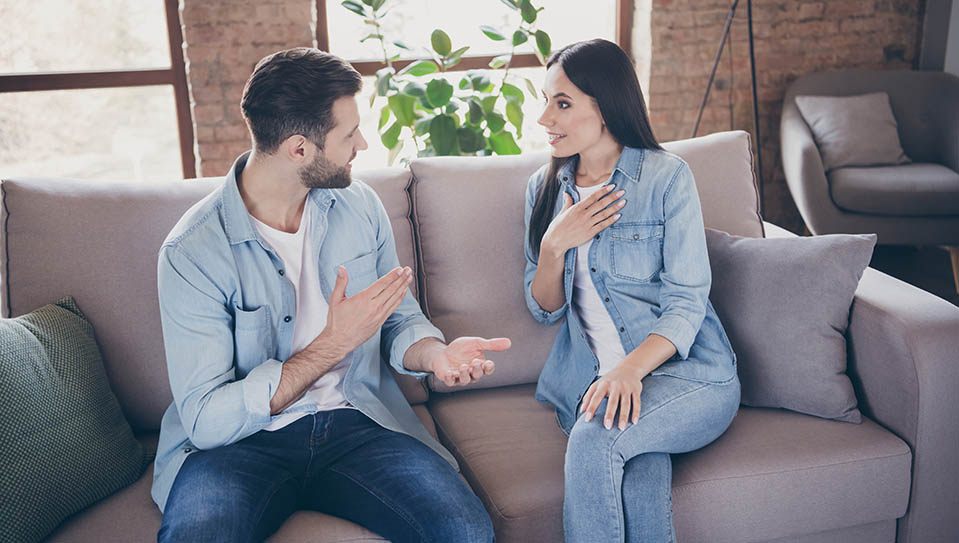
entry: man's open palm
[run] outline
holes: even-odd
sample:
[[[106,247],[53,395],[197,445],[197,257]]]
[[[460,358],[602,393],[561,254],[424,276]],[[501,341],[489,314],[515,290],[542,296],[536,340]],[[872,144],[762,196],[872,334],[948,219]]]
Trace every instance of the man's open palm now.
[[[503,351],[511,347],[511,341],[507,338],[500,338],[488,339],[477,337],[460,337],[448,344],[432,361],[432,370],[436,377],[449,386],[465,385],[484,376],[493,373],[495,366],[494,362],[487,359],[485,351]]]

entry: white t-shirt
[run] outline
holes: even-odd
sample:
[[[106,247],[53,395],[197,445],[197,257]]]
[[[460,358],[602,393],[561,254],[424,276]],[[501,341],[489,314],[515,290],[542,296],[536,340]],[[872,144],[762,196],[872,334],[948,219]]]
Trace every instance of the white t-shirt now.
[[[313,231],[310,211],[312,205],[308,199],[303,208],[301,223],[294,234],[272,228],[251,216],[254,225],[260,235],[273,249],[285,265],[285,277],[292,283],[295,293],[295,315],[292,354],[296,354],[311,343],[325,327],[329,306],[320,288],[317,257],[313,250]],[[343,392],[343,380],[350,364],[341,362],[316,381],[306,393],[316,404],[317,412],[350,406]],[[267,430],[277,430],[306,415],[306,413],[283,413],[266,427]]]
[[[612,369],[622,361],[626,355],[615,326],[592,281],[588,257],[593,238],[577,248],[572,300],[572,307],[578,314],[591,349],[599,361],[599,375],[603,375]],[[576,187],[582,201],[604,187],[605,183],[589,187]]]

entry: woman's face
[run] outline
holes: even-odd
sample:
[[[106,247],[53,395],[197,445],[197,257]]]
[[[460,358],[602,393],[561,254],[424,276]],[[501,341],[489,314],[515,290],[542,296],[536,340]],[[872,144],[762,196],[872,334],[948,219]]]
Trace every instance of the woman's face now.
[[[537,122],[545,128],[553,157],[561,158],[579,154],[597,144],[606,133],[604,123],[597,104],[593,98],[583,92],[570,81],[559,64],[555,64],[548,69],[544,83],[543,92],[545,100],[545,107]]]

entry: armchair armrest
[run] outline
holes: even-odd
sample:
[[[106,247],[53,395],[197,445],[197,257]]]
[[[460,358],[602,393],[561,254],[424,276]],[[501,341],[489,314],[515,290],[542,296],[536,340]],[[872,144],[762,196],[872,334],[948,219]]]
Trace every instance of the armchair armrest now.
[[[788,95],[784,101],[780,129],[781,155],[783,168],[788,187],[810,231],[814,233],[823,232],[827,225],[834,221],[838,212],[832,200],[820,153],[812,134],[796,106],[792,96]]]
[[[853,303],[848,332],[848,372],[856,389],[861,411],[906,441],[913,453],[912,484],[907,514],[898,523],[898,543],[956,541],[959,536],[959,459],[959,313],[959,309],[944,300],[876,270],[867,267],[861,280]]]

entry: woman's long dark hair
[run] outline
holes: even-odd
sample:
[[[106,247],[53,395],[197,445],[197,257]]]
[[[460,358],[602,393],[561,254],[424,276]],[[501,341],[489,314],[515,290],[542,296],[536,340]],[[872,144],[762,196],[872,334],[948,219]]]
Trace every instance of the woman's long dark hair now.
[[[662,150],[651,129],[641,88],[632,62],[623,50],[616,44],[603,39],[594,39],[569,45],[552,54],[547,64],[547,69],[556,64],[562,67],[567,77],[578,89],[595,99],[607,128],[617,143],[627,147]],[[532,210],[529,229],[529,242],[534,254],[539,255],[541,241],[552,219],[552,214],[560,189],[557,175],[559,171],[572,157],[552,158]]]

